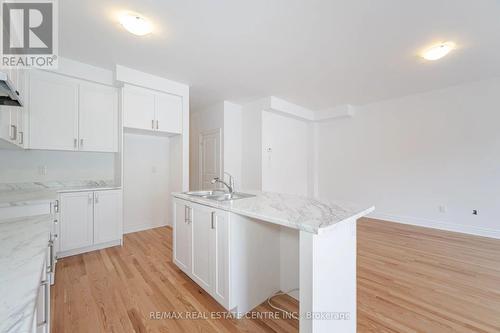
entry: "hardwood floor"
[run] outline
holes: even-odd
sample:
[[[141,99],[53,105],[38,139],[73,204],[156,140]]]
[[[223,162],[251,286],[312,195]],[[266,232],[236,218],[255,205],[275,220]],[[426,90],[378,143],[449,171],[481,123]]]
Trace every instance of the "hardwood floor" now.
[[[365,219],[358,223],[358,332],[500,332],[500,241],[490,239]],[[222,317],[223,309],[171,262],[172,231],[166,227],[126,235],[123,246],[88,253],[59,260],[57,267],[56,283],[52,288],[52,333],[106,332],[298,332],[298,321],[291,319],[264,318],[228,319],[193,317],[214,312]],[[192,319],[150,319],[150,312],[172,312],[172,316],[190,314]],[[281,296],[275,302],[282,307],[294,311],[298,310],[298,303],[291,297]],[[254,309],[254,314],[275,313],[266,303]]]

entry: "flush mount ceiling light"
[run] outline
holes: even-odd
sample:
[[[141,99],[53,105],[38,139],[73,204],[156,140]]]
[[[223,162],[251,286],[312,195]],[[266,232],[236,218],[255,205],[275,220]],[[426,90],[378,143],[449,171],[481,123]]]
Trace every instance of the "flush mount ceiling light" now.
[[[120,23],[125,29],[131,33],[139,36],[143,36],[148,34],[152,32],[152,26],[150,22],[145,18],[140,15],[131,13],[127,13],[120,17]]]
[[[449,41],[447,42],[443,42],[439,44],[433,46],[429,48],[422,53],[422,57],[427,60],[433,61],[442,58],[455,48],[455,46],[456,46],[454,42]]]

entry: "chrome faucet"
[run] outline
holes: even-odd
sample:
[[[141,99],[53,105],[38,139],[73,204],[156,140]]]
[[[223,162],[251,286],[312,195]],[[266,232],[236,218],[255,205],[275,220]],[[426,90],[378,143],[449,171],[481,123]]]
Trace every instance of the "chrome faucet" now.
[[[234,191],[234,180],[233,176],[226,172],[224,172],[225,174],[229,176],[229,184],[223,180],[218,177],[216,177],[211,180],[211,184],[220,183],[226,186],[228,190],[228,191],[231,195]]]

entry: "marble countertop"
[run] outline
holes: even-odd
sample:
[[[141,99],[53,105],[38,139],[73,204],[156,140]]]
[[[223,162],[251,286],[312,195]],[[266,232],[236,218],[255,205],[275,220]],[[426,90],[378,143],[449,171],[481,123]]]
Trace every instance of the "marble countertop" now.
[[[16,183],[0,183],[0,208],[15,206],[31,205],[36,204],[49,203],[57,199],[58,193],[65,192],[117,189],[121,187],[115,185],[113,181],[100,180],[98,181],[68,181],[62,182],[58,181],[46,182]]]
[[[316,234],[320,233],[322,229],[327,228],[335,224],[352,218],[356,219],[366,215],[374,210],[374,206],[362,206],[351,203],[336,201],[322,200],[300,196],[267,192],[245,191],[245,193],[255,194],[255,197],[241,199],[230,201],[216,201],[200,197],[191,196],[184,193],[171,193],[174,197],[235,213],[241,215],[288,227]]]
[[[49,214],[31,217],[5,220],[0,223],[0,327],[0,332],[31,332],[41,277],[46,258],[48,244],[53,217]]]

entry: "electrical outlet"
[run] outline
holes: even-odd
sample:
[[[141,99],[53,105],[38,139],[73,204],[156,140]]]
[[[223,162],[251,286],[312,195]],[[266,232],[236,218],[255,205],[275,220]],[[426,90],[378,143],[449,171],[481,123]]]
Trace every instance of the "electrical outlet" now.
[[[473,211],[472,209],[472,214],[474,215],[478,215],[478,210],[474,209]]]
[[[441,205],[437,208],[439,208],[439,212],[442,213],[446,213],[447,211],[447,206],[443,205]]]

